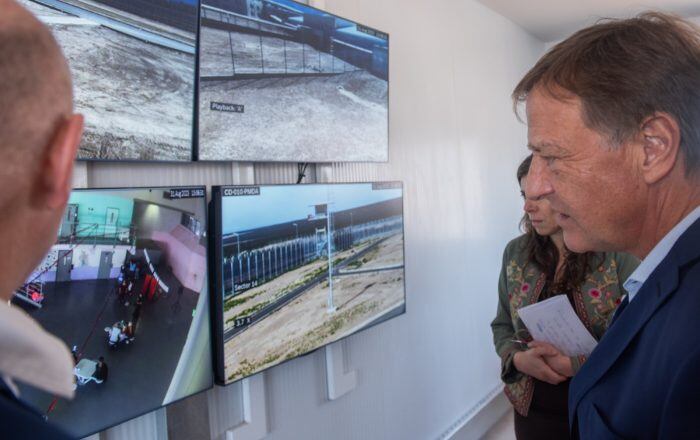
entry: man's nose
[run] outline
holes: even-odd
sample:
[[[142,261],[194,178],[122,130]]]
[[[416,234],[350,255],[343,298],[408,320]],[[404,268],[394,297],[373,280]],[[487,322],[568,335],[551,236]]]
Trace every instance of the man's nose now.
[[[528,198],[539,199],[548,195],[554,192],[550,178],[550,172],[547,166],[546,161],[536,154],[533,157],[527,177]]]
[[[524,211],[527,213],[532,213],[536,211],[536,205],[533,201],[529,199],[525,199],[524,206]]]

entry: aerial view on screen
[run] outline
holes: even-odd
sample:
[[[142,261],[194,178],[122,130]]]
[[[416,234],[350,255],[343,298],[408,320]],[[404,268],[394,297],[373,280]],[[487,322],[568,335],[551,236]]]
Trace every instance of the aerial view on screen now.
[[[221,205],[222,245],[224,370],[226,382],[234,381],[310,351],[404,312],[404,265],[402,195],[401,183],[377,184],[292,185],[223,188]]]
[[[68,59],[73,77],[76,111],[85,115],[86,127],[78,155],[80,159],[189,161],[192,157],[192,136],[194,101],[195,56],[198,0],[19,0],[51,29]]]
[[[388,161],[388,34],[289,0],[203,0],[201,8],[200,48],[199,158],[205,160],[298,161],[315,162],[348,161]]]
[[[54,245],[46,257],[14,295],[13,304],[23,308],[48,331],[61,339],[72,349],[75,365],[76,395],[73,400],[60,399],[27,386],[21,386],[22,398],[74,436],[83,437],[213,386],[206,257],[205,210],[205,188],[155,188],[148,189],[100,190],[77,190],[72,192]]]

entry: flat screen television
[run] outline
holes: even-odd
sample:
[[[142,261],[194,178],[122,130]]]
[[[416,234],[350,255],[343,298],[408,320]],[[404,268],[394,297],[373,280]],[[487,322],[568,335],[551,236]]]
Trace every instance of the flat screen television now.
[[[216,376],[217,383],[228,384],[309,352],[403,313],[405,309],[402,184],[398,182],[375,183],[280,185],[214,187],[210,207],[210,238],[213,317]]]
[[[19,0],[22,4],[49,26],[63,50],[72,71],[76,111],[85,114],[85,130],[78,154],[78,159],[109,160],[190,161],[192,157],[195,87],[196,38],[199,4],[198,0]]]
[[[200,16],[199,85],[199,133],[198,156],[200,160],[220,160],[310,162],[362,161],[383,162],[388,161],[388,108],[389,36],[385,33],[291,0],[203,0]]]
[[[55,244],[24,285],[15,292],[12,302],[25,310],[48,331],[63,340],[74,351],[76,394],[73,400],[61,399],[20,383],[21,397],[70,434],[80,438],[148,412],[213,386],[211,331],[207,270],[206,205],[205,187],[73,190]],[[108,368],[107,379],[102,378],[97,365],[101,356]]]

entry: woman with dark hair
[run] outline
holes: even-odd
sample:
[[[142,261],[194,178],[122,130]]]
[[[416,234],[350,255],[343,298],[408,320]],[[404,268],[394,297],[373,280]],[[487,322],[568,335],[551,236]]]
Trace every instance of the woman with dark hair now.
[[[530,155],[518,168],[517,177],[524,200],[525,214],[520,224],[524,234],[510,242],[505,249],[499,283],[499,301],[496,317],[491,324],[496,350],[502,361],[501,377],[505,385],[504,391],[515,408],[515,430],[517,439],[567,439],[569,435],[567,398],[570,379],[585,361],[585,356],[567,357],[551,345],[533,340],[517,313],[518,309],[560,294],[566,295],[580,319],[596,339],[600,339],[607,328],[610,318],[625,293],[623,283],[640,262],[631,255],[615,253],[572,253],[565,247],[561,228],[555,223],[555,214],[546,200],[528,197],[527,176],[531,160]]]

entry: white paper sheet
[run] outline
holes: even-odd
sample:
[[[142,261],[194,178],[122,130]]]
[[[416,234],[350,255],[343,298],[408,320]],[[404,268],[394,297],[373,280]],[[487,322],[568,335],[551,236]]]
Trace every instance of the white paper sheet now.
[[[589,355],[596,346],[597,342],[578,317],[566,295],[558,295],[544,301],[524,307],[518,310],[519,315],[534,340],[547,342],[554,346],[563,354],[568,356]]]

